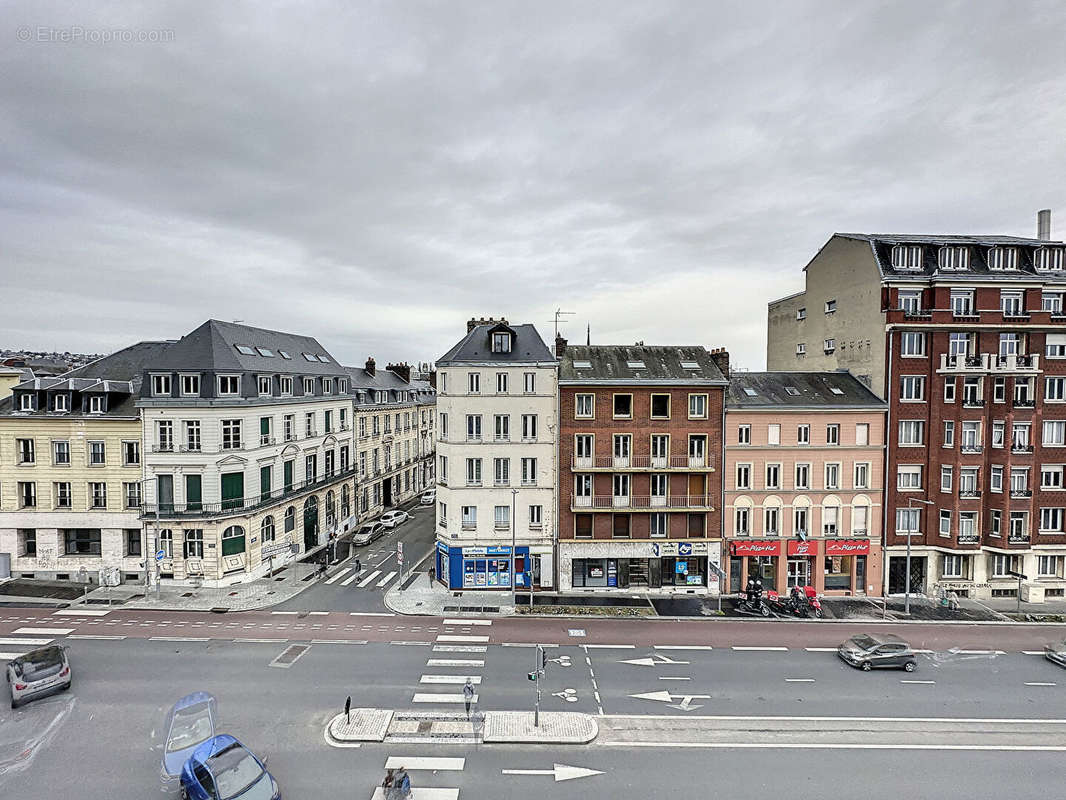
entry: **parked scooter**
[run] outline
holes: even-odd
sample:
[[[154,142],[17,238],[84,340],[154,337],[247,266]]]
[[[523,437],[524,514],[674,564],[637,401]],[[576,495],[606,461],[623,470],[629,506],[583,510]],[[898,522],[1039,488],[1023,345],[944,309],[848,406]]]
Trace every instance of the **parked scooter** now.
[[[737,601],[735,608],[737,612],[746,615],[770,617],[770,610],[763,600],[763,590],[761,580],[749,579],[746,589],[744,598]]]
[[[778,592],[772,590],[767,593],[767,604],[773,612],[804,618],[812,617],[817,618],[822,618],[822,608],[815,589],[811,586],[805,586],[802,590],[797,586],[793,586],[787,599],[782,597]]]

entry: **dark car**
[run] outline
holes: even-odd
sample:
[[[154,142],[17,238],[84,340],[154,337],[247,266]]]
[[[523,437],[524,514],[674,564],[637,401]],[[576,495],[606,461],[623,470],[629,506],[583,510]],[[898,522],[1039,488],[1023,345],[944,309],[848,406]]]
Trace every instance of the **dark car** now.
[[[1066,666],[1066,640],[1052,642],[1045,645],[1044,650],[1044,654],[1047,659],[1062,666]]]
[[[65,648],[57,645],[49,645],[29,652],[17,657],[7,664],[7,678],[9,683],[11,708],[17,708],[25,702],[49,694],[70,689],[72,680],[71,671]]]
[[[198,746],[214,736],[217,724],[217,705],[214,697],[205,692],[196,692],[179,699],[170,710],[165,721],[163,731],[164,736],[161,773],[161,778],[165,783],[177,780],[185,763]]]
[[[866,671],[876,668],[898,668],[912,673],[917,667],[915,654],[908,644],[897,636],[890,634],[858,634],[848,639],[838,647],[838,656],[848,664]]]
[[[181,774],[181,795],[184,800],[230,800],[237,797],[243,800],[280,800],[281,794],[277,783],[259,759],[233,736],[223,734],[211,738],[196,748],[183,767]]]

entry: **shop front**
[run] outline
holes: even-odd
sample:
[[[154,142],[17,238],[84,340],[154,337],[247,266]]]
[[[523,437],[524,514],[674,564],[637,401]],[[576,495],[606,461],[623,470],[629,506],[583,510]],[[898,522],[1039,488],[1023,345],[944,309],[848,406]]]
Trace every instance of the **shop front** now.
[[[709,587],[717,589],[717,544],[704,541],[645,542],[560,543],[560,589],[590,589],[664,592],[707,593]],[[708,571],[716,578],[709,580]]]
[[[866,592],[870,552],[870,541],[863,539],[828,539],[823,542],[824,547],[823,568],[823,587],[818,591],[831,594],[862,594]]]
[[[436,573],[438,580],[450,589],[489,590],[510,590],[512,586],[512,552],[510,546],[483,546],[449,547],[445,542],[438,542],[436,553]],[[528,546],[517,546],[514,555],[515,587],[520,588],[529,586],[529,565],[530,555]]]
[[[826,539],[794,540],[735,540],[730,543],[729,582],[728,591],[735,593],[744,591],[749,576],[756,576],[762,581],[763,589],[785,591],[794,586],[813,586],[818,594],[845,595],[879,593],[879,587],[868,583],[868,576],[880,574],[880,548],[872,545],[869,539],[830,538]]]
[[[735,593],[744,591],[749,576],[757,578],[762,581],[764,590],[776,589],[779,583],[778,570],[783,550],[782,540],[735,540],[730,543],[730,559],[728,567],[729,583],[727,591]]]

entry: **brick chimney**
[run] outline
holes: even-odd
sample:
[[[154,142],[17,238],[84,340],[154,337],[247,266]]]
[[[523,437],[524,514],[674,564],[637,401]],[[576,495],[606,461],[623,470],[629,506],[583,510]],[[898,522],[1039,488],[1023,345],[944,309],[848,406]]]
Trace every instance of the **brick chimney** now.
[[[557,358],[562,358],[565,352],[568,342],[564,337],[557,333],[555,341],[555,354]]]
[[[724,377],[728,380],[730,376],[729,369],[729,354],[725,347],[709,350],[712,360],[722,373]]]
[[[402,379],[406,382],[410,382],[411,366],[405,362],[393,364],[391,363],[387,365],[387,370],[392,372]]]
[[[368,375],[372,377],[376,375],[376,362],[372,356],[367,359],[365,366],[365,370]]]
[[[437,389],[437,371],[434,369],[429,371],[428,377],[428,381],[431,387],[435,390]]]
[[[500,324],[507,325],[509,324],[505,318],[501,317],[500,319],[491,318],[482,318],[478,319],[472,317],[467,323],[467,334],[471,333],[474,329],[480,325],[493,325]]]

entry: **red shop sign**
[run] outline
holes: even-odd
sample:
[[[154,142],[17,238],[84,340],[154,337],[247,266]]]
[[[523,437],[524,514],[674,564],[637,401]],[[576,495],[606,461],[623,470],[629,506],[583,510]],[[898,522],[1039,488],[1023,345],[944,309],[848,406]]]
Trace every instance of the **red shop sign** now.
[[[817,555],[817,541],[805,541],[789,540],[787,547],[787,554],[790,556],[813,556]]]
[[[780,556],[782,549],[780,540],[773,540],[771,541],[734,541],[732,544],[732,554],[735,556]]]
[[[825,556],[868,555],[870,551],[870,541],[862,539],[825,539]]]

